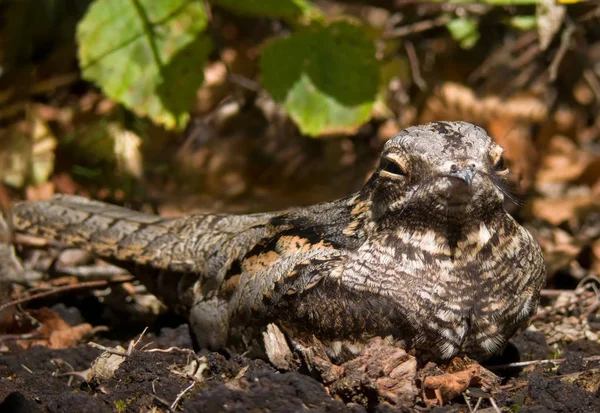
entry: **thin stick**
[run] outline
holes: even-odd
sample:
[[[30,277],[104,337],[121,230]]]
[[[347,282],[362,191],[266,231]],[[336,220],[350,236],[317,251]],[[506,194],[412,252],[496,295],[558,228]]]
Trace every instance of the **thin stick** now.
[[[194,382],[193,380],[192,383],[190,385],[177,395],[177,397],[173,403],[171,404],[170,408],[173,412],[175,410],[179,402],[183,396],[193,388],[196,384],[195,380]]]
[[[59,268],[56,269],[57,272],[63,274],[67,275],[76,276],[80,278],[89,277],[97,277],[120,276],[125,274],[128,275],[127,271],[122,268],[114,266],[98,265],[93,265],[89,266],[82,266]]]
[[[570,45],[572,34],[576,31],[572,25],[568,25],[565,29],[562,34],[559,48],[550,65],[548,70],[549,74],[549,79],[552,83],[556,80],[558,73],[558,69]]]
[[[539,292],[541,296],[553,297],[565,294],[568,295],[573,295],[577,294],[576,290],[570,290],[550,289],[543,289]]]
[[[501,413],[501,411],[498,406],[493,397],[490,397],[489,399],[494,409],[497,413]]]
[[[124,357],[128,357],[130,354],[128,352],[119,350],[116,349],[103,346],[94,342],[88,342],[88,346],[94,348],[104,351],[108,353],[118,355]]]
[[[205,361],[204,357],[201,357],[196,354],[194,350],[190,349],[175,347],[174,346],[166,349],[155,348],[151,349],[146,349],[142,351],[150,353],[156,352],[161,353],[171,353],[175,351],[177,351],[193,357],[199,364]]]
[[[141,334],[140,334],[138,338],[133,344],[133,349],[135,349],[147,331],[148,329],[148,327],[145,327]]]
[[[490,370],[501,370],[511,368],[524,367],[534,365],[552,363],[550,364],[559,365],[567,360],[563,357],[562,359],[552,359],[536,360],[519,362],[490,366],[485,367]],[[583,358],[584,361],[600,361],[600,355],[596,355]]]
[[[121,276],[109,280],[105,280],[82,282],[74,285],[70,285],[59,287],[40,293],[25,297],[12,301],[0,305],[0,311],[12,306],[24,303],[41,298],[64,292],[82,289],[104,287],[110,284],[117,283],[122,283],[131,281],[135,278],[132,276]]]
[[[427,85],[420,73],[418,58],[414,46],[411,41],[405,41],[405,48],[409,61],[411,69],[411,73],[413,78],[414,83],[422,90],[426,89]]]
[[[451,20],[451,16],[443,15],[435,19],[427,20],[404,26],[391,30],[383,35],[383,39],[390,39],[394,38],[403,37],[407,35],[421,32],[445,25]]]

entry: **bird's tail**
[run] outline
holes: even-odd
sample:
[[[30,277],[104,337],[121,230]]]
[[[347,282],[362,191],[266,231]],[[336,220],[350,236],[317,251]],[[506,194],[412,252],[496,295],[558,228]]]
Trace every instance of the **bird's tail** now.
[[[181,278],[176,275],[199,273],[198,263],[191,259],[185,243],[189,243],[181,233],[173,228],[178,226],[178,220],[146,214],[120,207],[76,196],[58,195],[50,200],[44,201],[17,203],[13,209],[13,227],[16,232],[42,237],[87,250],[104,259],[127,269],[136,275],[152,292],[165,299],[165,295],[175,294]],[[162,275],[169,274],[169,280]],[[176,284],[169,287],[163,284]]]

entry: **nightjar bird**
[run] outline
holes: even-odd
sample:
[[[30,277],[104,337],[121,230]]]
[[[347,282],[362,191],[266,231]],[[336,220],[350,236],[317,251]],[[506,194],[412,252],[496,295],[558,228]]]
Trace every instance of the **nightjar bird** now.
[[[187,317],[199,347],[245,351],[262,345],[261,337],[267,325],[274,323],[291,340],[310,341],[314,336],[338,359],[357,351],[370,338],[383,337],[425,359],[446,360],[461,354],[482,360],[503,349],[509,338],[527,325],[536,308],[546,271],[540,248],[531,235],[504,210],[501,185],[506,173],[501,149],[480,127],[464,122],[435,122],[405,129],[386,143],[377,169],[361,190],[343,199],[279,212],[242,215],[209,214],[167,219],[73,196],[57,196],[51,200],[16,204],[13,219],[17,231],[48,238],[87,249],[103,259],[126,268],[166,304]]]

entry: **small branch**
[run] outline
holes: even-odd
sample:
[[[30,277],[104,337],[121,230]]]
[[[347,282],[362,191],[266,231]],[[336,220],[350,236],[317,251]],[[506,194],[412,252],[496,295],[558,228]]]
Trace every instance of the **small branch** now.
[[[421,90],[425,90],[427,86],[426,82],[425,82],[420,73],[419,63],[417,55],[414,46],[411,41],[405,41],[405,48],[410,64],[412,77],[414,82]]]
[[[227,75],[228,80],[244,88],[254,92],[261,90],[261,87],[260,83],[253,80],[237,73],[229,72]],[[229,67],[228,70],[229,71]]]
[[[32,301],[41,298],[64,292],[82,289],[104,287],[114,283],[122,283],[131,281],[135,278],[132,276],[122,276],[107,280],[83,282],[74,285],[70,285],[59,287],[40,293],[8,302],[0,305],[0,311],[12,306]]]
[[[88,346],[94,348],[101,350],[108,353],[118,355],[124,357],[128,357],[130,354],[126,351],[118,350],[116,349],[103,346],[94,342],[88,342]]]
[[[600,102],[600,84],[596,75],[593,70],[592,70],[588,68],[584,70],[583,75],[584,79],[585,79],[592,90],[595,96],[597,102]]]
[[[205,361],[204,357],[202,357],[198,356],[194,350],[185,348],[174,347],[170,347],[166,349],[164,349],[156,348],[144,350],[143,351],[150,353],[156,352],[161,353],[171,353],[177,351],[193,357],[198,363],[201,363]]]
[[[560,46],[550,65],[548,69],[549,75],[549,79],[552,83],[556,80],[558,73],[558,69],[570,45],[572,35],[575,31],[573,25],[567,25],[561,36]]]
[[[6,341],[17,340],[28,340],[35,339],[43,337],[44,336],[40,333],[35,332],[37,333],[15,334],[6,334],[0,335],[0,342]]]
[[[130,345],[131,349],[132,350],[128,352],[130,353],[135,349],[147,331],[149,327],[145,327],[141,334],[139,335],[138,339],[134,342],[132,341]]]
[[[498,406],[494,398],[492,397],[489,398],[489,399],[494,409],[497,413],[501,413],[501,411]]]
[[[559,365],[567,360],[567,359],[564,358],[560,359],[554,359],[536,360],[519,362],[490,366],[485,367],[490,370],[502,370],[512,368],[516,368],[525,367],[533,365],[548,364]],[[583,361],[589,362],[590,361],[600,361],[600,355],[595,355],[597,356],[592,356],[583,358]]]
[[[422,21],[409,25],[400,27],[396,29],[392,29],[383,35],[383,39],[391,39],[401,37],[403,37],[407,35],[421,32],[445,25],[446,24],[451,21],[452,17],[447,15],[443,15],[434,19]]]
[[[61,267],[56,268],[56,272],[62,274],[68,275],[75,276],[79,278],[102,277],[120,276],[126,274],[128,275],[127,271],[122,268],[116,266],[108,265],[93,265],[89,266]]]
[[[575,295],[577,294],[576,290],[570,290],[550,289],[543,289],[540,291],[540,295],[543,296],[550,297],[554,297],[565,294],[570,295]]]
[[[188,392],[196,385],[196,381],[192,381],[192,383],[186,388],[178,394],[175,400],[170,406],[171,411],[173,411],[176,409],[179,402],[184,395]]]

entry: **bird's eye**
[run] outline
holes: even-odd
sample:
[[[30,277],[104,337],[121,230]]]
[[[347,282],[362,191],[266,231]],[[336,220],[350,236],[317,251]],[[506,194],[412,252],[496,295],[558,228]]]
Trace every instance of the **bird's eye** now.
[[[508,173],[508,170],[507,165],[503,156],[500,156],[498,160],[495,162],[494,167],[495,171],[500,174],[504,174]]]
[[[406,174],[404,170],[395,162],[388,159],[383,159],[380,166],[381,170],[394,175],[405,176]]]

